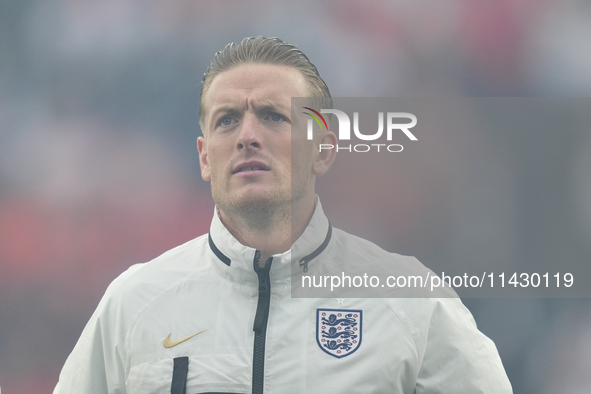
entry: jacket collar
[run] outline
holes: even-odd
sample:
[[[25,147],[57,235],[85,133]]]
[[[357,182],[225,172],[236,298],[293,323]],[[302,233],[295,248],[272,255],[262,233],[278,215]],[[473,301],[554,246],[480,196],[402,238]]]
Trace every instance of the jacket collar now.
[[[316,197],[315,209],[312,217],[304,232],[293,245],[291,249],[281,254],[274,255],[270,273],[271,282],[288,284],[291,274],[292,264],[294,269],[307,271],[308,262],[320,255],[329,244],[332,234],[332,227],[324,213],[318,197]],[[250,247],[242,245],[227,229],[220,220],[216,208],[214,214],[208,237],[209,248],[213,259],[213,264],[218,272],[229,279],[243,283],[257,283],[258,279],[253,267],[253,262],[256,250]]]

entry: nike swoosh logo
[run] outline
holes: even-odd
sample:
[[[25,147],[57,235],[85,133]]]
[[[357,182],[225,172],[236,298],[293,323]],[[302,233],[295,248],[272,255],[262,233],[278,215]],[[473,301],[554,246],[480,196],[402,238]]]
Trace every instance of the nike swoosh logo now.
[[[166,337],[163,344],[165,348],[171,348],[181,343],[186,341],[191,338],[207,330],[203,330],[201,331],[181,339],[175,341],[171,341],[170,338],[171,333]]]

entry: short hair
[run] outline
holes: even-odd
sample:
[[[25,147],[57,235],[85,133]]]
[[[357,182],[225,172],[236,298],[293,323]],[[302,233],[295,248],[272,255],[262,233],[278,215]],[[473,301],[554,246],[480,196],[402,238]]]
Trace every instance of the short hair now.
[[[240,44],[230,43],[221,51],[217,52],[203,76],[199,106],[199,122],[203,133],[205,134],[204,123],[205,112],[204,107],[204,97],[213,80],[217,75],[243,64],[266,64],[290,66],[300,71],[309,85],[310,96],[321,99],[315,101],[314,106],[321,108],[332,108],[332,98],[328,87],[319,74],[317,69],[303,52],[293,45],[289,44],[278,38],[269,38],[261,36],[244,38]]]

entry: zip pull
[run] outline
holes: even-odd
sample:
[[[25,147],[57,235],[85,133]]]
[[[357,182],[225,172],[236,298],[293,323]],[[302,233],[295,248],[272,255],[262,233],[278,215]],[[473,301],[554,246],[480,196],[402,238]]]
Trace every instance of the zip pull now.
[[[260,332],[266,325],[268,317],[270,302],[270,278],[269,273],[273,258],[271,257],[267,260],[264,267],[260,267],[258,264],[260,257],[260,253],[257,249],[255,253],[255,257],[253,261],[253,268],[257,274],[259,283],[258,290],[259,290],[257,308],[253,327],[253,331]]]
[[[257,249],[253,262],[253,267],[258,277],[259,287],[258,286],[259,292],[259,298],[261,293],[265,293],[269,291],[270,283],[267,283],[267,278],[269,274],[270,264],[273,258],[269,258],[266,262],[264,267],[260,267],[259,263],[261,254]]]
[[[328,225],[328,229],[327,234],[322,244],[312,253],[304,257],[299,260],[299,266],[303,268],[303,272],[306,273],[308,272],[308,266],[309,262],[318,256],[328,245],[330,241],[332,234],[332,226],[329,221]]]
[[[308,272],[308,264],[311,259],[308,258],[308,256],[305,257],[299,260],[299,266],[302,267],[303,267],[303,272],[306,273]]]

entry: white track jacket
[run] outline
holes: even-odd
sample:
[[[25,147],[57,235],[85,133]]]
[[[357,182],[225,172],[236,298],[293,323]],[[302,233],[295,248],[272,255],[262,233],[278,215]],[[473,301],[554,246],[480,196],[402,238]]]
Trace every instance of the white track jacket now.
[[[290,283],[292,261],[307,261],[311,268],[328,256],[338,257],[346,268],[348,260],[384,258],[394,267],[400,264],[422,266],[415,258],[388,253],[373,244],[331,227],[318,201],[311,222],[292,250],[274,257],[261,269],[257,263],[259,252],[241,244],[230,234],[215,213],[209,233],[173,249],[148,263],[134,265],[112,282],[64,366],[53,394],[199,394],[203,393],[328,394],[444,393],[449,394],[512,393],[511,387],[494,344],[478,330],[470,313],[457,298],[291,298]]]

